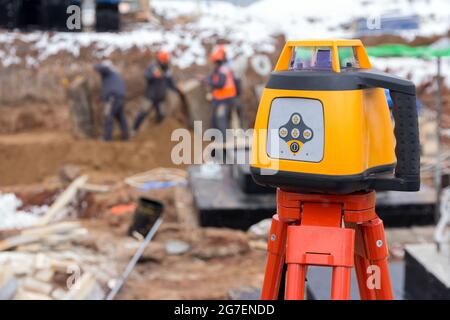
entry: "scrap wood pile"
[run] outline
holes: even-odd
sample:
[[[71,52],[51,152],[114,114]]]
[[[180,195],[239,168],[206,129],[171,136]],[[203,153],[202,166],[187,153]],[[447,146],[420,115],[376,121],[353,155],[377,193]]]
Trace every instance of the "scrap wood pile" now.
[[[180,169],[171,175],[168,169],[160,169],[146,172],[146,180],[139,175],[132,177],[125,182],[116,182],[113,187],[88,183],[88,176],[81,175],[78,167],[65,166],[59,176],[60,180],[68,185],[62,192],[51,196],[51,206],[41,206],[31,214],[24,210],[17,210],[21,203],[13,194],[0,194],[8,203],[7,208],[0,208],[0,219],[5,217],[8,223],[0,222],[0,299],[104,299],[119,277],[125,265],[139,246],[143,240],[126,236],[125,228],[128,226],[131,215],[125,214],[133,211],[134,206],[126,205],[115,205],[116,202],[130,201],[129,196],[123,196],[121,187],[131,181],[150,188],[161,185],[155,181],[148,186],[143,182],[154,179],[168,181],[176,179],[180,183],[183,173]],[[107,207],[113,206],[107,210],[104,204],[97,208],[98,202],[94,206],[99,212],[108,214],[91,219],[83,220],[78,216],[82,211],[87,193],[97,193],[96,199],[108,198]],[[113,209],[119,207],[133,208],[115,214]]]
[[[8,237],[0,242],[0,299],[105,299],[108,293],[114,286],[125,266],[142,241],[129,237],[113,237],[108,229],[102,233],[89,224],[85,225],[79,221],[62,221],[43,226],[24,229],[15,235]],[[186,281],[215,281],[218,268],[226,268],[230,274],[236,275],[235,283],[223,281],[216,284],[222,291],[212,288],[202,293],[204,298],[218,297],[227,298],[227,292],[241,286],[243,269],[239,266],[251,263],[258,272],[262,272],[266,243],[266,230],[261,231],[257,228],[248,232],[224,229],[187,227],[173,222],[167,222],[159,229],[157,237],[145,250],[139,261],[138,268],[133,272],[124,289],[116,298],[123,299],[132,297],[139,298],[166,298],[173,293],[168,292],[170,286],[179,283],[179,292],[187,298],[197,298],[198,293]],[[259,283],[259,274],[255,273],[246,277],[247,285]],[[229,266],[227,261],[240,262],[236,265]],[[247,273],[255,272],[250,269]]]
[[[118,274],[117,268],[110,256],[116,254],[115,249],[108,256],[107,252],[99,252],[99,248],[94,240],[98,235],[91,235],[81,222],[70,217],[68,208],[75,202],[79,200],[79,194],[88,190],[98,192],[106,191],[104,187],[87,184],[88,176],[79,176],[60,194],[49,208],[30,226],[4,232],[0,241],[0,299],[103,299],[108,285]]]
[[[104,256],[98,254],[90,248],[86,247],[83,241],[87,239],[88,231],[78,221],[54,223],[48,226],[25,229],[16,235],[0,241],[0,299],[102,299],[105,291],[99,283],[105,283],[116,275],[111,273],[114,269],[111,261]]]
[[[243,287],[258,288],[264,265],[267,233],[269,224],[256,226],[249,232],[225,229],[199,228],[195,211],[192,205],[192,196],[184,182],[185,172],[160,168],[135,175],[109,187],[89,184],[87,177],[79,174],[64,174],[67,186],[62,192],[51,195],[51,200],[34,221],[21,224],[13,230],[0,230],[0,299],[106,299],[121,278],[126,266],[142,243],[143,238],[126,236],[132,221],[134,209],[124,209],[133,207],[129,201],[139,195],[154,197],[165,204],[164,221],[153,240],[143,253],[126,283],[116,298],[121,299],[156,299],[179,298],[193,299],[230,298],[232,290]],[[82,219],[73,214],[74,204],[84,201],[83,194],[95,192],[95,208],[100,213]],[[199,286],[204,288],[197,290],[192,289]]]

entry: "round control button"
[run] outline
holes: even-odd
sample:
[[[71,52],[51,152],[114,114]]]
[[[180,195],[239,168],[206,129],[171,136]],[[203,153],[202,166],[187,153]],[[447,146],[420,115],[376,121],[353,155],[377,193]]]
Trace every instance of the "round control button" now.
[[[293,114],[291,118],[291,120],[294,125],[298,125],[301,121],[301,116],[298,114]]]
[[[283,138],[287,137],[288,133],[288,130],[285,128],[283,127],[279,129],[279,134],[281,138]]]
[[[296,139],[300,136],[300,132],[299,129],[295,128],[293,130],[292,128],[291,135],[294,139]]]
[[[299,144],[297,142],[293,142],[290,146],[290,148],[291,152],[296,153],[299,151]]]
[[[303,132],[303,136],[304,138],[309,140],[310,138],[311,140],[312,135],[312,131],[309,129],[305,129]]]

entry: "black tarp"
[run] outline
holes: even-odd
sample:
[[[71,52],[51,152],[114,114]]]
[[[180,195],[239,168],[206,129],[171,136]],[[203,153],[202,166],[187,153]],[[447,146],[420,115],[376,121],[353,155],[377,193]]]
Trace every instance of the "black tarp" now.
[[[118,3],[96,3],[96,31],[102,32],[111,31],[119,31],[120,27],[120,17],[119,12]]]
[[[37,29],[44,30],[72,31],[67,29],[66,24],[67,19],[69,16],[67,13],[67,9],[71,4],[80,5],[80,0],[0,0],[0,27],[11,29],[17,28],[25,30],[33,30]]]
[[[0,27],[11,29],[15,28],[17,26],[18,18],[18,14],[21,2],[22,1],[8,0],[0,0]]]

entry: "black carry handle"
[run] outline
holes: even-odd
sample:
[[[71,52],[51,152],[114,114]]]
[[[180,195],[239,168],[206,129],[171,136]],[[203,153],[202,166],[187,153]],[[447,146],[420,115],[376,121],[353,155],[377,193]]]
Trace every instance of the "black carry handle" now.
[[[418,118],[416,106],[416,96],[414,84],[410,81],[385,74],[369,72],[361,72],[362,86],[368,88],[381,87],[389,90],[393,103],[393,114],[395,122],[394,133],[396,140],[395,152],[397,160],[395,171],[395,179],[375,179],[374,184],[378,190],[387,190],[418,191],[420,188],[420,146],[419,139]]]

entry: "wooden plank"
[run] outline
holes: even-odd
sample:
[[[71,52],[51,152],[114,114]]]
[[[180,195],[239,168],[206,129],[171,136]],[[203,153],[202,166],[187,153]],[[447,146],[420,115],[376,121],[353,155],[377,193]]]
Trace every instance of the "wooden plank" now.
[[[37,227],[22,230],[21,235],[38,235],[59,234],[64,234],[76,229],[78,229],[82,227],[81,223],[77,221],[64,221],[47,226]]]
[[[23,290],[25,289],[20,288],[14,297],[14,300],[51,300],[53,299],[49,296],[44,294],[31,291]]]
[[[33,228],[24,230],[18,235],[0,241],[0,251],[8,250],[16,247],[38,242],[49,243],[56,243],[64,241],[70,241],[88,233],[86,229],[82,228],[80,222],[63,222],[53,225]]]
[[[51,281],[53,278],[55,273],[54,270],[50,269],[41,269],[43,270],[39,270],[35,273],[34,278],[39,281],[47,283]]]
[[[72,201],[76,196],[79,189],[86,184],[88,178],[87,174],[79,177],[70,184],[68,188],[64,191],[52,205],[44,216],[38,221],[37,225],[41,226],[46,225],[52,221],[58,213]]]
[[[46,282],[41,281],[30,277],[28,277],[22,282],[22,286],[21,287],[27,291],[30,291],[42,294],[49,296],[51,292],[53,289],[52,285]]]
[[[17,278],[15,278],[12,272],[7,268],[2,267],[0,273],[0,300],[11,300],[14,296],[15,295],[19,285]]]
[[[27,244],[35,242],[37,242],[41,237],[37,235],[19,235],[17,236],[11,237],[4,240],[0,241],[0,251],[3,251],[11,249],[18,246]]]
[[[85,185],[80,187],[80,189],[81,189],[88,192],[102,193],[106,193],[110,191],[110,187],[105,185],[101,185],[91,184],[86,183]]]

